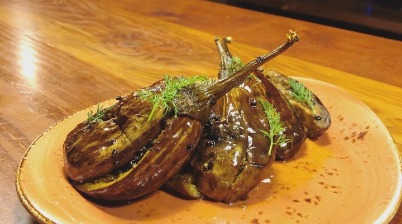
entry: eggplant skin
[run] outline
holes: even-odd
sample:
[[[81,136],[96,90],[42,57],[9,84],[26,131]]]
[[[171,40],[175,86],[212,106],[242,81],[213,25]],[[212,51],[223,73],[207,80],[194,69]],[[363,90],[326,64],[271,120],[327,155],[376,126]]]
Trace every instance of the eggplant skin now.
[[[331,125],[331,118],[330,114],[326,108],[320,100],[315,94],[311,92],[313,101],[313,108],[305,104],[300,102],[293,96],[291,88],[289,84],[289,80],[292,79],[278,72],[271,70],[264,70],[262,71],[257,71],[256,73],[259,78],[267,78],[289,101],[295,109],[302,121],[307,130],[307,137],[311,139],[315,139],[322,135]],[[297,82],[297,80],[293,80]]]
[[[257,99],[266,97],[266,92],[263,82],[258,82],[252,78],[248,78],[240,86],[233,89],[218,100],[212,108],[210,118],[205,126],[204,131],[199,144],[191,162],[193,168],[194,184],[200,193],[208,199],[228,203],[236,201],[246,197],[248,193],[258,185],[262,179],[266,177],[267,173],[275,158],[275,148],[270,155],[268,151],[270,143],[270,140],[263,135],[261,130],[269,130],[269,123],[265,118],[265,114]],[[185,182],[182,187],[177,183],[170,183],[169,186],[178,189],[179,192],[183,192],[182,189],[194,189],[188,186],[192,184]],[[196,191],[184,191],[186,196],[194,197]],[[276,106],[283,102],[279,101]],[[177,178],[171,182],[177,181]]]
[[[265,76],[258,76],[262,85],[258,86],[262,87],[261,92],[264,92],[266,100],[272,104],[280,114],[280,118],[283,124],[285,129],[284,134],[290,141],[283,145],[278,145],[276,148],[276,160],[285,160],[290,158],[294,156],[300,149],[302,145],[306,138],[306,130],[299,115],[291,104],[288,100],[272,82]]]
[[[245,147],[246,159],[243,163],[241,169],[236,175],[227,192],[223,201],[229,203],[246,198],[248,193],[258,185],[262,179],[266,178],[269,174],[269,170],[275,159],[278,160],[284,160],[292,157],[298,152],[306,137],[306,132],[298,116],[283,94],[282,94],[266,79],[261,80],[252,77],[245,80],[241,88],[244,90],[240,98],[241,108],[240,110],[247,130],[248,142],[247,147]],[[269,130],[270,126],[260,105],[258,99],[266,100],[273,105],[280,114],[281,120],[283,122],[285,130],[283,134],[291,141],[286,144],[274,146],[274,150],[269,155],[268,150],[270,143],[269,139],[265,136],[261,134],[261,130]]]
[[[229,203],[246,198],[248,193],[258,185],[260,181],[268,176],[270,168],[275,159],[283,160],[290,158],[298,152],[306,137],[306,132],[303,125],[292,107],[285,97],[275,87],[267,78],[263,77],[262,80],[250,77],[245,80],[240,86],[233,89],[218,100],[211,110],[210,118],[204,127],[203,133],[190,164],[185,170],[178,174],[165,185],[176,192],[190,198],[205,197],[211,200]],[[262,107],[258,99],[266,100],[274,106],[280,114],[285,128],[284,134],[292,141],[287,144],[281,146],[275,145],[270,155],[268,151],[271,142],[260,130],[268,131],[270,126]]]
[[[205,130],[197,149],[197,153],[193,158],[192,163],[198,174],[196,180],[198,190],[209,199],[220,201],[224,200],[227,192],[246,159],[245,149],[247,148],[247,129],[241,111],[241,100],[243,89],[236,87],[219,99],[212,108],[212,112],[209,120],[204,129]]]
[[[124,97],[114,105],[106,109],[107,112],[102,121],[91,123],[87,121],[82,122],[68,134],[63,146],[64,152],[64,169],[68,177],[76,182],[81,182],[96,178],[106,174],[113,170],[121,167],[128,162],[151,141],[158,136],[162,129],[165,115],[163,109],[158,110],[152,120],[148,121],[147,116],[151,110],[152,106],[149,102],[142,100],[133,93]]]
[[[130,168],[121,172],[113,172],[117,174],[109,174],[95,180],[83,183],[73,183],[79,191],[92,198],[107,201],[124,201],[139,198],[156,190],[163,185],[166,181],[172,177],[184,166],[191,156],[202,132],[202,123],[187,116],[178,116],[168,120],[165,128],[155,140],[152,147],[147,150],[139,161],[132,164]]]

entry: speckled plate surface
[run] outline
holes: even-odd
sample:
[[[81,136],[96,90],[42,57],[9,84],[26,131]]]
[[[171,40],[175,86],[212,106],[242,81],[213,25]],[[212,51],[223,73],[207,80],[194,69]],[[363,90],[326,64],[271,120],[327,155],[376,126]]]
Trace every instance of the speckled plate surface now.
[[[29,147],[20,164],[17,174],[17,193],[23,205],[39,222],[74,223],[287,223],[381,223],[391,219],[401,201],[401,162],[398,150],[388,132],[377,116],[364,104],[348,93],[332,85],[311,79],[298,78],[318,95],[332,114],[333,124],[326,134],[315,141],[308,140],[295,158],[286,162],[278,162],[273,165],[271,175],[255,189],[251,193],[248,199],[231,205],[211,202],[204,200],[184,200],[161,191],[156,192],[143,199],[127,204],[115,206],[98,205],[81,196],[69,183],[63,171],[63,159],[62,146],[67,134],[80,122],[86,119],[88,110],[81,111],[59,122],[47,130]],[[113,104],[112,100],[103,104]]]

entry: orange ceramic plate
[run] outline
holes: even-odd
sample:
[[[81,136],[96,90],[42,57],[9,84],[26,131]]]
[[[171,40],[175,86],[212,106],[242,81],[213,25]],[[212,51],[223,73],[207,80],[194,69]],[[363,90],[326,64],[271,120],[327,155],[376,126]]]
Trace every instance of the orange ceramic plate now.
[[[156,192],[143,199],[127,204],[115,206],[98,205],[81,196],[69,183],[63,171],[63,157],[62,146],[67,134],[80,122],[86,119],[88,110],[81,111],[57,123],[41,135],[28,149],[19,167],[17,175],[17,192],[22,203],[31,214],[40,222],[72,223],[200,223],[319,223],[381,223],[391,219],[400,203],[401,197],[401,161],[396,147],[387,130],[377,116],[364,104],[346,92],[332,85],[311,79],[298,78],[318,95],[332,114],[333,124],[326,134],[315,141],[308,140],[295,158],[284,163],[278,162],[273,165],[271,175],[251,192],[248,199],[231,205],[200,200],[185,200],[161,191]],[[113,104],[112,100],[104,103]]]

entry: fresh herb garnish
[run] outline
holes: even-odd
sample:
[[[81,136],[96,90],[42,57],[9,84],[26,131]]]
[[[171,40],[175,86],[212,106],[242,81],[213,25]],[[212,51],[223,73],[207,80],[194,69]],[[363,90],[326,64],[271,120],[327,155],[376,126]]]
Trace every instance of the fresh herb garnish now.
[[[165,87],[162,92],[156,92],[145,89],[141,90],[138,94],[140,98],[148,101],[152,103],[152,109],[148,117],[149,122],[156,111],[160,107],[164,108],[166,114],[168,113],[172,108],[176,116],[178,112],[177,106],[175,104],[174,100],[178,95],[181,89],[197,82],[206,82],[208,79],[202,76],[196,76],[191,78],[181,77],[171,77],[165,74],[164,79],[165,83]]]
[[[241,69],[244,65],[244,64],[240,58],[236,56],[232,57],[234,58],[231,58],[228,68],[229,73],[232,74]]]
[[[289,78],[288,81],[291,88],[291,92],[297,101],[307,104],[313,111],[314,113],[314,104],[312,92],[301,83],[293,79]]]
[[[273,147],[277,145],[281,145],[290,142],[290,139],[286,138],[286,137],[283,133],[285,129],[284,130],[283,124],[280,119],[280,113],[276,111],[276,110],[272,104],[267,101],[260,98],[258,99],[262,107],[264,112],[269,123],[270,127],[269,131],[261,130],[261,131],[265,137],[266,137],[270,140],[270,144],[268,152],[269,155],[271,155]]]
[[[103,121],[103,117],[104,117],[107,110],[108,109],[104,109],[102,105],[101,107],[98,101],[97,109],[95,113],[91,110],[87,113],[88,119],[87,117],[87,122],[91,124],[96,123]]]
[[[240,57],[236,56],[234,56],[234,57],[230,59],[230,64],[229,62],[228,68],[229,74],[233,75],[233,74],[239,70],[244,67],[244,64]],[[262,81],[256,77],[254,73],[251,73],[249,76],[249,78],[255,79],[257,81],[256,85],[257,84]]]

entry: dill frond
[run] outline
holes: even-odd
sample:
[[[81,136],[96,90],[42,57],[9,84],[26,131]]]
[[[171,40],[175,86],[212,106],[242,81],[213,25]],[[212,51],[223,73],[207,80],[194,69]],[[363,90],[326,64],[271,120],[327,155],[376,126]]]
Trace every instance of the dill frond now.
[[[271,155],[273,147],[277,145],[281,145],[290,142],[290,139],[286,138],[286,137],[283,133],[285,129],[284,129],[282,121],[280,119],[280,113],[276,111],[276,110],[272,104],[267,101],[261,98],[258,99],[262,107],[264,112],[269,123],[270,127],[269,131],[261,130],[260,130],[263,134],[266,137],[270,140],[270,144],[268,152],[269,155]]]
[[[104,109],[102,105],[101,107],[98,101],[97,109],[95,113],[91,110],[87,113],[88,119],[87,117],[87,122],[91,124],[96,123],[103,121],[103,117],[104,117],[107,110],[108,109]]]
[[[234,58],[231,58],[228,68],[229,74],[233,75],[233,74],[239,70],[244,67],[244,64],[240,57],[236,56],[232,57]],[[258,83],[255,84],[257,84],[262,81],[261,80],[257,78],[254,74],[255,73],[252,73],[248,76],[253,79]]]
[[[196,76],[191,78],[181,77],[171,77],[165,74],[164,79],[165,83],[165,87],[163,91],[159,93],[154,92],[144,89],[139,92],[139,97],[152,103],[152,109],[148,117],[148,121],[150,121],[152,117],[158,108],[163,107],[166,113],[173,109],[175,116],[178,112],[178,108],[175,104],[174,100],[178,95],[181,89],[188,86],[195,84],[197,82],[205,82],[209,80],[203,76]]]
[[[236,56],[234,56],[231,60],[229,65],[228,68],[229,73],[232,74],[241,69],[244,65],[244,64],[240,58]]]
[[[297,101],[307,104],[314,112],[314,104],[312,92],[301,83],[293,79],[289,78],[288,81],[291,88],[291,93]]]

